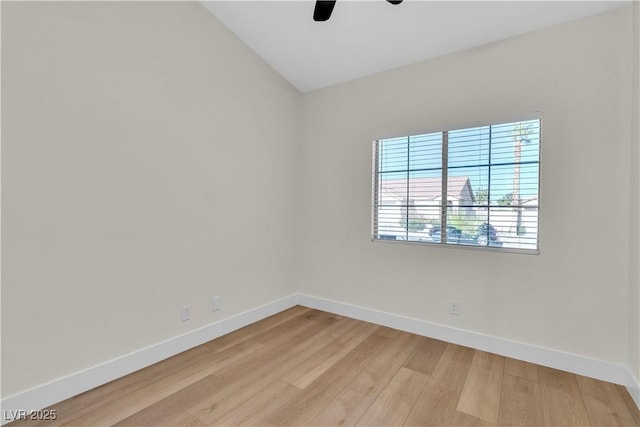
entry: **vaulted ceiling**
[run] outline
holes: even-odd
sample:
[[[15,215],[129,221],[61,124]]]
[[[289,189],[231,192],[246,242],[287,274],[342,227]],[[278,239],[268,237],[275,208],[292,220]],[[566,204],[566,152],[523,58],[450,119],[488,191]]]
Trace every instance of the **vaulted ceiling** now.
[[[203,1],[204,6],[302,93],[405,65],[436,57],[595,14],[627,4],[629,1],[454,1],[406,0],[399,5],[393,5],[383,0],[338,0],[331,18],[325,22],[314,22],[312,18],[315,2],[307,0],[289,1]]]

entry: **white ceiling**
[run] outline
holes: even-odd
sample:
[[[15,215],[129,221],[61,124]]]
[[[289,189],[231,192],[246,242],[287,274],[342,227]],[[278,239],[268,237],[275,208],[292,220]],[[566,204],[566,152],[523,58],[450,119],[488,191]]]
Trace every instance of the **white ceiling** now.
[[[630,3],[626,1],[457,1],[406,0],[396,7],[383,0],[338,0],[330,20],[325,22],[314,22],[312,18],[315,1],[304,0],[290,1],[202,1],[206,8],[302,93],[405,65],[447,54],[520,34],[588,16]]]

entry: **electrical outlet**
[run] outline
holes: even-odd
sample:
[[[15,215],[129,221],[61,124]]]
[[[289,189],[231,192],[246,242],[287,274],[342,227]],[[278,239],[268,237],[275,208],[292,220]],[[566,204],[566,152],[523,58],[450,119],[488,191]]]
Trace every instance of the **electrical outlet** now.
[[[181,320],[184,321],[190,320],[191,316],[191,306],[190,304],[186,304],[181,306]]]
[[[211,303],[211,310],[213,311],[217,311],[221,309],[221,298],[220,296],[216,296],[212,298]]]
[[[459,316],[460,314],[461,309],[461,305],[459,301],[455,301],[453,300],[449,302],[449,314],[452,315]]]

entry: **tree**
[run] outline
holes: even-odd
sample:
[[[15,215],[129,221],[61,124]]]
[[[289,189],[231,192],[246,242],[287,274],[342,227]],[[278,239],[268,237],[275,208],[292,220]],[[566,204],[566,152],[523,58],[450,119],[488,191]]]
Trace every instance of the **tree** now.
[[[419,217],[409,217],[407,225],[407,231],[412,232],[417,232],[422,231],[424,230],[426,226],[426,222],[423,218]]]
[[[478,191],[475,196],[477,206],[478,205],[487,205],[488,203],[488,191],[483,189],[482,190],[478,190]]]
[[[417,212],[414,200],[409,200],[403,199],[402,218],[399,224],[409,232],[416,232],[423,231],[426,226],[426,220]]]
[[[498,205],[502,206],[506,206],[513,205],[514,198],[513,197],[513,193],[508,193],[503,196],[497,201]]]

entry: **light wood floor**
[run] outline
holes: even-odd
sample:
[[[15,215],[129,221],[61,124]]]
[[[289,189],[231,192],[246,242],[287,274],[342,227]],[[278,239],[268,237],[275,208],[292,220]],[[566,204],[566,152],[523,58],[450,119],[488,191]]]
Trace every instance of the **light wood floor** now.
[[[203,426],[211,425],[308,426],[332,425],[358,426],[466,426],[523,425],[540,426],[639,426],[640,414],[626,390],[620,386],[327,313],[302,307],[296,307],[53,406],[58,416],[57,421],[16,421],[11,427],[27,425],[66,426]]]

